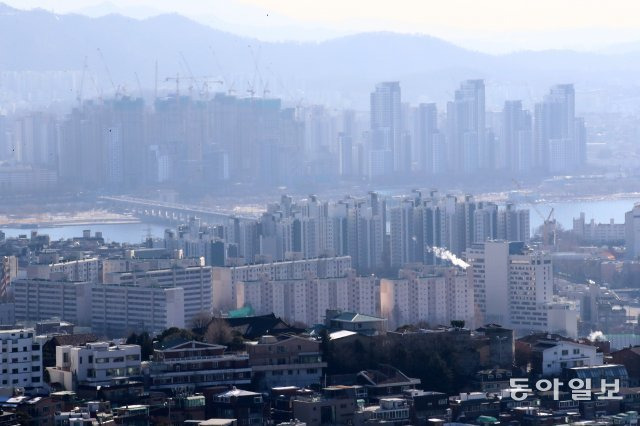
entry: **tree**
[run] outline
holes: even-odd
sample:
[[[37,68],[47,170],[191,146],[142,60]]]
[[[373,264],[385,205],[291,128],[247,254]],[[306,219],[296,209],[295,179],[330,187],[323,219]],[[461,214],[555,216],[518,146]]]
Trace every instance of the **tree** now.
[[[135,344],[141,346],[141,360],[145,361],[149,360],[151,355],[153,354],[153,340],[150,335],[146,332],[142,332],[139,336],[135,333],[131,333],[126,340],[126,344]]]
[[[232,329],[229,325],[224,319],[220,318],[214,318],[209,324],[204,335],[204,340],[209,343],[214,344],[228,345],[232,342],[234,338],[234,334]]]
[[[465,324],[465,321],[463,320],[452,320],[450,323],[452,328],[464,328]]]
[[[186,329],[182,329],[177,327],[172,327],[165,330],[158,336],[158,340],[161,344],[164,343],[170,342],[174,340],[201,340],[198,336],[191,331]]]
[[[205,330],[212,319],[212,317],[209,313],[205,312],[200,312],[194,316],[194,317],[191,321],[191,327],[194,332],[200,332],[200,335]]]

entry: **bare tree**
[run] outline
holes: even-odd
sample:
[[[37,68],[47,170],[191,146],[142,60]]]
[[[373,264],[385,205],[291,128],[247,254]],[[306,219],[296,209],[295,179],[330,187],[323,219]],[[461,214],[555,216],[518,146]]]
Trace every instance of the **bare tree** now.
[[[212,316],[208,313],[203,311],[195,315],[191,321],[191,325],[192,329],[204,329],[209,323],[212,319]]]
[[[209,324],[206,331],[204,335],[204,340],[209,343],[227,345],[232,342],[233,338],[233,330],[225,320],[221,318],[214,318]]]

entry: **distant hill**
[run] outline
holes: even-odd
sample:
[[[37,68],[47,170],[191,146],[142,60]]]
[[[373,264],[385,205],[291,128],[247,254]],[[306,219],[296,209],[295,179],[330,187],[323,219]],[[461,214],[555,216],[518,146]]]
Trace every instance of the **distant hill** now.
[[[617,84],[634,84],[640,65],[640,53],[601,54],[566,51],[523,52],[506,55],[491,55],[467,50],[437,38],[421,35],[408,35],[382,32],[353,35],[318,43],[268,43],[220,31],[175,14],[166,14],[142,20],[113,15],[94,18],[76,14],[59,15],[43,10],[21,11],[0,3],[0,70],[81,70],[86,56],[90,73],[94,75],[105,92],[112,90],[106,70],[108,66],[115,85],[125,84],[132,89],[136,87],[134,75],[138,74],[145,88],[153,88],[156,60],[158,64],[159,81],[166,86],[165,78],[180,73],[183,79],[192,73],[197,76],[210,75],[226,79],[238,93],[245,92],[250,85],[255,85],[257,93],[266,88],[272,92],[291,98],[311,98],[320,100],[347,96],[367,102],[367,94],[375,82],[388,79],[400,80],[406,93],[415,93],[427,99],[440,99],[448,97],[462,79],[475,77],[528,87],[538,93],[545,85],[567,81],[595,85],[613,81]],[[103,52],[106,67],[98,53],[98,48]],[[504,95],[521,95],[522,90]]]

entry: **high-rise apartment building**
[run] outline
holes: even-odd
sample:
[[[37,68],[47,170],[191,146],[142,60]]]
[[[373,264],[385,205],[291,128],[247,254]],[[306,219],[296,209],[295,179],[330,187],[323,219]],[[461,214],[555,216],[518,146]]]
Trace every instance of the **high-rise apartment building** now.
[[[309,276],[299,279],[272,280],[264,276],[255,281],[237,281],[234,286],[233,303],[236,308],[249,307],[258,315],[272,313],[290,322],[298,322],[309,325],[324,323],[327,309],[338,309],[372,315],[377,315],[380,308],[379,293],[379,280],[372,276],[358,277],[353,274],[338,278],[317,278]]]
[[[469,327],[474,325],[474,292],[467,275],[463,270],[455,267],[435,267],[437,268],[406,269],[400,270],[399,279],[382,279],[380,285],[381,315],[388,319],[391,329],[406,324],[414,324],[425,322],[432,326],[447,325],[453,320],[463,320]]]
[[[534,164],[538,169],[554,173],[572,171],[586,164],[586,133],[583,120],[575,117],[575,91],[572,84],[560,84],[552,87],[549,93],[544,97],[543,101],[535,105],[534,152]]]
[[[473,285],[477,320],[481,323],[494,323],[513,328],[518,333],[527,333],[533,331],[556,331],[557,323],[562,323],[564,328],[575,329],[575,327],[567,326],[567,320],[557,317],[564,312],[558,311],[553,298],[553,271],[550,257],[546,254],[528,249],[523,242],[496,241],[496,240],[474,245],[467,250],[466,257],[470,266],[467,270],[470,280]],[[570,309],[566,309],[563,315],[576,319]]]
[[[31,322],[50,319],[56,317],[74,324],[84,326],[90,325],[91,302],[91,282],[64,281],[33,279],[18,279],[12,283],[15,305],[15,320],[21,322]]]
[[[454,173],[473,173],[480,169],[490,168],[493,160],[485,143],[485,88],[483,80],[467,80],[461,84],[460,88],[454,93],[454,100],[447,104],[447,119],[449,151],[449,161],[450,171]]]
[[[497,164],[498,168],[509,170],[520,173],[528,172],[532,168],[533,146],[532,119],[530,113],[522,108],[522,101],[506,101],[502,113],[502,133],[500,139],[500,149],[497,155]]]
[[[402,129],[401,92],[399,82],[384,82],[376,85],[375,90],[370,95],[371,130],[370,151],[371,155],[370,162],[370,172],[372,176],[388,175],[392,172],[407,172],[402,160],[406,157],[402,139]]]
[[[135,286],[144,285],[158,286],[166,288],[183,288],[184,325],[188,325],[201,314],[212,314],[212,268],[208,266],[197,266],[195,267],[175,267],[168,269],[114,273],[105,277],[105,285]]]

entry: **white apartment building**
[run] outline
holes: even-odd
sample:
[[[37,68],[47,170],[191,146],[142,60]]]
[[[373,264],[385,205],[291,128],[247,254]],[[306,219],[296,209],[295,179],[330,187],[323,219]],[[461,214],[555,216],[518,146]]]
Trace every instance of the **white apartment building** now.
[[[637,259],[640,255],[640,203],[633,206],[633,209],[625,213],[625,236],[626,258],[631,259]]]
[[[453,320],[464,320],[467,324],[472,325],[474,317],[474,294],[466,273],[456,268],[437,268],[432,273],[410,270],[400,270],[400,279],[382,279],[380,286],[381,312],[382,316],[388,319],[390,327],[394,328],[406,324],[414,324],[424,321],[433,325],[448,324]]]
[[[585,213],[581,211],[579,219],[574,218],[572,232],[585,241],[597,244],[602,244],[625,241],[626,235],[626,230],[624,223],[615,224],[614,219],[610,219],[609,223],[596,223],[594,219],[591,219],[590,222],[586,222],[585,217]]]
[[[180,287],[173,287],[152,282],[141,282],[136,285],[130,284],[96,284],[91,287],[91,326],[94,332],[112,337],[122,336],[132,331],[147,331],[153,334],[160,333],[167,328],[174,327],[185,328],[184,299],[184,289]]]
[[[102,280],[105,282],[112,282],[115,280],[109,276],[113,274],[136,271],[146,271],[160,269],[170,269],[174,267],[183,267],[204,266],[204,258],[139,258],[133,257],[137,252],[133,250],[129,250],[127,254],[130,256],[123,259],[102,259]]]
[[[141,376],[141,348],[137,345],[117,345],[107,342],[94,342],[81,346],[74,346],[68,345],[56,347],[56,366],[47,368],[52,383],[60,383],[68,391],[76,391],[78,384],[106,385],[121,382],[128,379]]]
[[[578,329],[577,327],[580,308],[575,302],[560,298],[555,300],[547,305],[548,313],[548,330],[550,333],[554,333],[572,338],[578,338]]]
[[[26,270],[27,278],[32,279],[79,281],[94,282],[98,282],[99,276],[100,262],[98,258],[92,258],[66,261],[47,264],[41,264],[27,265]]]
[[[219,310],[234,306],[234,285],[238,282],[250,282],[265,279],[274,281],[289,280],[298,280],[306,277],[329,278],[345,277],[351,269],[351,256],[342,256],[340,257],[309,259],[249,265],[228,268],[218,267],[213,267],[213,308]]]
[[[179,287],[183,289],[184,321],[185,326],[190,325],[195,317],[203,313],[212,314],[212,270],[211,266],[181,267],[177,266],[169,269],[164,269],[118,273],[108,275],[105,284],[120,284],[132,286],[145,285],[155,285],[166,288]]]
[[[35,338],[35,333],[33,329],[13,329],[0,331],[0,346],[1,350],[0,367],[0,394],[11,396],[15,388],[25,388],[29,389],[43,387],[42,354],[42,345]]]
[[[324,322],[327,309],[338,309],[372,315],[377,315],[380,307],[379,296],[380,292],[379,281],[374,277],[359,277],[351,273],[349,277],[333,278],[320,278],[308,277],[304,279],[269,280],[265,277],[258,281],[237,282],[234,287],[234,307],[239,308],[251,306],[257,315],[273,313],[291,322],[299,322],[309,325]]]
[[[476,308],[477,323],[495,323],[512,328],[518,333],[527,333],[531,331],[548,331],[557,324],[563,324],[565,329],[570,330],[574,328],[567,318],[560,318],[561,314],[572,318],[572,309],[558,309],[550,304],[553,302],[553,275],[551,257],[541,252],[529,251],[522,242],[488,241],[482,244],[477,244],[467,250],[467,260],[471,266],[466,270],[473,285]]]
[[[20,279],[12,283],[15,302],[15,321],[24,322],[44,320],[54,317],[82,326],[89,326],[91,321],[91,283],[85,281],[79,282],[67,281]]]

